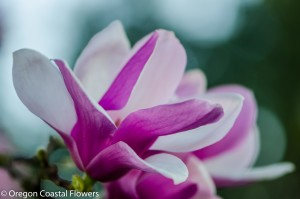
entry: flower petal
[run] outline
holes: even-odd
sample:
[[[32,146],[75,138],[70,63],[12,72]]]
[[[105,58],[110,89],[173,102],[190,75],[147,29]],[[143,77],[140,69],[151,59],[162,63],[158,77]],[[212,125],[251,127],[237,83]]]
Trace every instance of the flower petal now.
[[[197,150],[210,145],[218,141],[223,138],[233,125],[242,107],[243,101],[243,97],[239,95],[231,93],[227,93],[221,94],[212,94],[206,95],[202,97],[204,100],[208,100],[214,103],[222,104],[221,105],[224,111],[224,116],[217,122],[203,126],[198,127],[200,128],[190,130],[186,132],[163,136],[159,137],[156,141],[151,147],[151,149],[156,150],[161,150],[173,152],[188,152]]]
[[[188,171],[185,165],[180,159],[175,156],[168,154],[164,153],[160,153],[160,154],[153,155],[144,160],[149,164],[162,175],[167,178],[172,179],[175,185],[176,185],[183,182],[187,179],[188,175]]]
[[[255,168],[251,168],[256,159],[258,152],[259,143],[258,136],[258,131],[256,127],[251,129],[251,131],[238,145],[231,149],[217,155],[204,160],[204,164],[208,169],[210,173],[216,181],[219,186],[226,186],[242,184],[247,183],[258,180],[273,179],[281,176],[292,171],[294,167],[291,163],[283,163],[267,166]]]
[[[55,128],[65,133],[70,133],[77,119],[74,104],[70,95],[69,94],[59,70],[43,55],[33,50],[27,49],[21,49],[13,53],[13,81],[15,89],[19,97],[29,110]]]
[[[294,171],[295,167],[293,163],[287,162],[281,162],[283,163],[271,164],[273,165],[264,166],[253,168],[249,168],[243,171],[237,172],[233,175],[227,175],[213,177],[216,182],[219,187],[229,186],[234,186],[241,185],[261,180],[273,180],[275,179],[283,176]]]
[[[126,58],[129,54],[130,50],[130,45],[123,27],[120,21],[114,21],[106,28],[94,36],[83,51],[77,61],[74,70],[75,73],[84,86],[87,92],[97,103],[109,87],[122,68],[122,64],[125,62]]]
[[[246,138],[245,138],[237,145],[233,148],[217,155],[215,156],[211,156],[204,160],[205,165],[208,167],[212,175],[221,175],[224,173],[229,173],[233,174],[237,172],[238,171],[244,170],[252,165],[255,161],[257,157],[258,152],[259,142],[258,129],[255,127],[250,130],[252,131],[246,134],[248,134]],[[197,152],[196,155],[198,155]]]
[[[137,195],[136,186],[137,181],[142,173],[142,171],[138,170],[132,170],[124,176],[119,179],[115,181],[110,182],[105,185],[107,193],[107,198],[112,199],[121,199],[119,198],[126,199],[139,199],[139,196]]]
[[[126,104],[139,77],[145,65],[152,54],[158,38],[158,33],[154,32],[146,42],[137,51],[126,64],[111,85],[108,91],[104,95],[100,101],[99,104],[107,110],[117,110],[123,108]]]
[[[147,109],[140,110],[130,114],[121,124],[114,137],[115,142],[119,141],[123,141],[130,145],[138,154],[141,153],[150,147],[157,138],[159,136],[185,131],[217,121],[223,114],[222,108],[218,105],[214,105],[202,100],[190,100],[175,104],[162,105]]]
[[[85,167],[82,161],[82,159],[79,152],[77,144],[73,138],[69,135],[59,131],[60,130],[55,130],[59,133],[67,147],[74,162],[79,169],[83,171],[85,170]]]
[[[80,86],[79,82],[70,70],[66,63],[60,60],[55,60],[55,63],[59,69],[64,79],[65,84],[74,102],[75,107],[78,119],[76,124],[73,129],[71,135],[75,141],[77,145],[82,161],[85,167],[103,148],[105,148],[109,143],[112,135],[116,129],[116,127],[107,114],[104,109],[97,104],[85,94],[84,90]]]
[[[200,199],[198,198],[205,199],[215,199],[219,198],[216,194],[216,187],[212,179],[205,166],[197,157],[193,156],[189,156],[186,162],[189,172],[189,176],[187,181],[194,183],[197,185],[197,192],[193,197],[193,199]]]
[[[191,70],[185,73],[176,91],[176,95],[181,99],[186,99],[193,98],[202,94],[206,91],[207,81],[205,75],[202,71],[198,69],[193,69],[195,70]]]
[[[159,30],[155,32],[157,32],[159,36],[154,50],[151,56],[147,62],[134,87],[128,100],[126,106],[122,110],[117,112],[116,115],[121,119],[125,118],[129,114],[137,110],[152,107],[161,104],[168,103],[172,97],[183,75],[186,64],[186,54],[184,48],[172,32],[170,32],[163,30]],[[138,42],[138,46],[141,44]]]
[[[251,131],[256,122],[257,108],[255,98],[252,92],[248,89],[244,87],[236,85],[227,85],[225,86],[217,87],[210,90],[209,89],[209,93],[219,93],[232,92],[240,94],[244,97],[244,101],[242,109],[237,118],[234,124],[230,130],[222,140],[201,150],[196,153],[202,159],[222,153],[227,150],[229,150],[239,144],[239,142],[245,138]]]
[[[87,168],[87,173],[95,179],[102,181],[107,181],[114,180],[122,176],[132,169],[138,169],[143,171],[155,173],[159,173],[167,177],[172,179],[176,183],[182,182],[186,179],[188,174],[187,169],[182,161],[176,157],[172,155],[166,154],[159,154],[148,157],[146,160],[141,159],[125,142],[119,142],[115,144],[108,147],[99,153],[92,161]]]
[[[140,198],[147,199],[154,199],[152,198],[159,199],[189,199],[196,193],[197,189],[197,188],[196,184],[188,182],[186,182],[176,185],[169,179],[157,174],[153,174],[147,173],[143,175],[142,176],[137,183],[137,185],[136,189]]]

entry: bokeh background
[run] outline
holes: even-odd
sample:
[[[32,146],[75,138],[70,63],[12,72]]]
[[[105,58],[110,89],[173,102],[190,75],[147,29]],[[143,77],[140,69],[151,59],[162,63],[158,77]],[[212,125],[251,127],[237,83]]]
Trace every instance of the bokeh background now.
[[[261,151],[256,165],[264,165],[280,161],[290,161],[300,168],[300,11],[300,1],[296,0],[158,0],[147,1],[143,0],[63,0],[12,0],[8,1],[0,0],[0,132],[8,135],[17,148],[21,155],[30,156],[36,152],[37,148],[47,144],[49,135],[53,134],[52,130],[27,110],[18,99],[13,88],[11,77],[12,59],[12,52],[21,48],[33,48],[53,58],[63,58],[73,65],[77,57],[92,36],[115,19],[121,20],[125,27],[132,44],[146,34],[158,28],[173,30],[186,49],[188,56],[188,69],[199,68],[206,73],[209,87],[229,83],[233,83],[245,85],[254,91],[260,109],[259,113],[258,124],[261,131]],[[236,199],[298,199],[300,195],[300,170],[276,180],[257,183],[241,187],[219,189],[218,193],[225,198]]]

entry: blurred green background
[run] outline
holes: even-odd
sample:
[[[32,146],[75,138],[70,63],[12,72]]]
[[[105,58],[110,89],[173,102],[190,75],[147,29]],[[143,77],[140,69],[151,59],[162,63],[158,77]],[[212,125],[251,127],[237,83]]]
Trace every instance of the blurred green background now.
[[[58,1],[53,1],[58,5],[40,5],[40,10],[33,10],[25,12],[23,20],[9,20],[16,14],[9,9],[16,10],[21,1],[14,0],[11,4],[3,3],[1,14],[1,35],[2,43],[1,56],[11,58],[8,51],[24,47],[28,47],[26,42],[21,46],[7,47],[7,39],[19,41],[27,38],[26,34],[19,38],[14,38],[13,27],[10,23],[22,24],[26,23],[26,17],[37,17],[44,22],[40,33],[35,31],[35,39],[50,40],[44,45],[45,49],[52,47],[51,55],[67,59],[71,66],[76,62],[76,58],[92,36],[114,20],[118,19],[122,21],[132,44],[142,37],[155,29],[162,28],[173,30],[188,52],[188,69],[199,68],[203,70],[207,76],[209,87],[229,83],[241,84],[248,87],[254,91],[260,109],[258,122],[261,132],[261,152],[256,165],[264,165],[280,161],[290,161],[300,168],[300,6],[300,2],[296,0],[223,0],[175,1],[169,0],[162,1],[116,0],[110,2],[104,1],[67,1],[63,4]],[[218,193],[225,198],[236,199],[298,199],[300,195],[300,173],[297,169],[294,173],[273,181],[259,182],[242,187],[218,189]],[[23,149],[28,149],[26,142],[19,143],[15,138],[21,135],[13,133],[20,129],[30,132],[36,125],[42,124],[26,122],[26,126],[15,127],[24,115],[8,108],[11,101],[6,95],[13,88],[6,86],[8,81],[4,80],[11,68],[4,64],[0,65],[2,72],[1,79],[4,83],[1,89],[2,104],[0,122],[1,128],[15,139],[16,145]],[[34,23],[33,26],[27,26],[28,32],[36,30],[38,23]],[[8,119],[13,117],[17,119],[13,128]],[[59,34],[63,39],[55,40],[55,34]],[[44,10],[49,15],[40,15]],[[40,145],[46,141],[39,141]],[[29,4],[35,2],[31,0]],[[67,31],[62,31],[63,27]],[[43,34],[48,31],[48,35]],[[33,147],[33,152],[37,148]]]

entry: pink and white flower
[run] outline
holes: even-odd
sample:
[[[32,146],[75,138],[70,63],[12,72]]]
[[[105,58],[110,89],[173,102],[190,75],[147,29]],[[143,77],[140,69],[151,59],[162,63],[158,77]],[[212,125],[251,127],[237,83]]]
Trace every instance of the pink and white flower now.
[[[242,99],[239,95],[233,94],[220,95],[217,97],[229,102],[227,112],[233,114],[224,114],[225,120],[212,128],[204,129],[198,133],[189,135],[188,131],[217,121],[223,116],[223,110],[221,106],[211,100],[201,99],[182,100],[176,103],[170,103],[184,73],[186,62],[186,55],[184,49],[172,32],[162,30],[158,30],[148,35],[140,41],[131,49],[129,43],[122,26],[119,22],[115,22],[93,37],[78,59],[73,73],[65,62],[60,60],[51,60],[36,51],[27,48],[14,52],[13,75],[14,86],[19,97],[29,110],[42,119],[58,132],[66,144],[77,167],[98,181],[109,181],[121,177],[132,169],[137,169],[153,173],[157,173],[172,179],[176,183],[183,182],[188,176],[188,171],[184,163],[176,156],[165,153],[153,153],[149,150],[158,137],[175,133],[186,134],[185,139],[203,141],[201,146],[207,146],[221,139],[232,125],[241,107]],[[190,143],[186,141],[186,146],[180,146],[187,149]],[[223,129],[224,126],[225,131],[219,132],[213,129]]]
[[[293,164],[289,163],[280,163],[256,168],[252,166],[256,161],[259,150],[259,131],[256,123],[257,111],[257,107],[255,98],[252,92],[248,89],[242,86],[236,85],[225,85],[213,88],[206,91],[206,79],[204,74],[199,70],[194,70],[186,73],[177,90],[176,95],[178,99],[209,99],[218,95],[229,93],[236,93],[244,96],[244,102],[241,110],[234,124],[220,141],[206,147],[195,150],[186,150],[186,152],[191,152],[201,160],[219,186],[226,186],[243,184],[259,180],[273,179],[281,176],[294,170]],[[162,136],[151,147],[155,149],[160,149],[165,151],[178,152],[178,146],[184,145],[179,138],[184,134],[172,134],[174,135]],[[215,126],[227,117],[223,117],[219,122],[190,130],[191,133],[197,133],[203,128],[209,128],[209,126]],[[213,102],[221,104],[224,110],[224,116],[228,114],[226,102],[222,100],[213,100]]]

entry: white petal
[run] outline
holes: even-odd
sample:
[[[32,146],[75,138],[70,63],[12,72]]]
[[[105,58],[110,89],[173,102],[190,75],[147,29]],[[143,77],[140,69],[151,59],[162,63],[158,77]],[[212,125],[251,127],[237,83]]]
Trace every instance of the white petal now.
[[[186,64],[186,54],[184,49],[182,45],[175,36],[174,33],[168,31],[162,30],[158,30],[159,36],[158,40],[152,55],[146,64],[131,94],[127,104],[120,114],[122,118],[123,118],[130,113],[137,110],[150,107],[161,104],[166,103],[171,99],[183,75]],[[140,41],[137,45],[140,45]]]
[[[248,169],[243,172],[237,173],[226,178],[227,179],[243,181],[249,181],[266,180],[270,180],[275,179],[281,177],[286,174],[292,172],[295,168],[293,164],[288,162],[284,162],[286,163],[279,163],[266,166],[264,166]]]
[[[241,110],[244,98],[240,95],[232,93],[215,93],[213,94],[207,94],[202,96],[201,99],[207,100],[221,105],[224,111],[224,116],[217,122],[203,126],[199,127],[199,128],[175,134],[164,136],[159,137],[155,143],[151,147],[151,149],[156,150],[161,150],[173,152],[188,152],[197,150],[203,148],[212,144],[222,139],[226,135],[233,125],[239,114]]]
[[[177,95],[179,99],[184,99],[193,98],[202,94],[206,91],[207,83],[206,77],[204,73],[200,70],[199,69],[195,69],[193,70],[187,71],[184,75],[176,91],[176,95]]]
[[[295,167],[290,163],[280,163],[267,166],[263,166],[255,168],[251,168],[257,157],[258,153],[259,140],[258,137],[258,130],[255,126],[245,139],[236,147],[224,153],[219,154],[218,156],[214,156],[209,159],[204,160],[204,164],[208,169],[210,173],[214,178],[219,179],[236,182],[249,182],[258,180],[269,179],[274,179],[282,176],[293,171]]]
[[[178,158],[175,156],[168,154],[160,153],[162,154],[157,154],[149,157],[145,160],[152,168],[156,170],[164,176],[173,180],[175,185],[183,182],[187,179],[188,175],[188,170],[184,163]]]
[[[99,101],[121,69],[126,58],[129,54],[130,50],[130,45],[122,24],[119,21],[115,21],[106,28],[94,36],[90,41],[78,59],[75,66],[74,71],[77,76],[84,86],[88,93],[95,101]]]
[[[57,68],[51,63],[47,57],[35,51],[27,49],[23,49],[13,53],[13,80],[15,89],[19,97],[29,110],[52,126],[63,132],[70,132],[77,119],[76,113],[74,108],[74,104],[66,88],[61,74]]]
[[[209,170],[210,173],[214,176],[229,176],[244,170],[252,165],[255,161],[257,157],[259,144],[258,137],[258,130],[255,126],[248,135],[248,136],[243,139],[237,146],[225,152],[204,160],[204,163]]]
[[[203,163],[197,158],[191,155],[188,159],[186,164],[188,168],[189,172],[189,174],[188,181],[197,184],[198,188],[198,190],[196,194],[193,198],[193,199],[197,199],[201,198],[206,199],[213,198],[215,195],[216,191],[216,187],[209,173]]]

